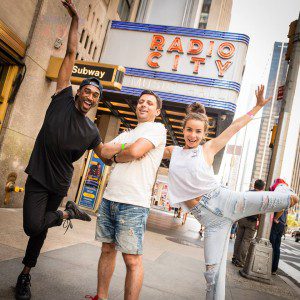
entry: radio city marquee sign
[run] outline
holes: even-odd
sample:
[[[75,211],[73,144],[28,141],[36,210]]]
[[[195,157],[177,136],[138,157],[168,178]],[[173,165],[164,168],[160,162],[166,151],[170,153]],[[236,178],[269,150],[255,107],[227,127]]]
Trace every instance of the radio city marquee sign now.
[[[159,59],[164,55],[162,54],[165,50],[166,55],[174,53],[173,58],[172,71],[178,71],[178,67],[181,61],[181,55],[185,54],[190,56],[190,63],[194,64],[193,70],[193,74],[198,74],[200,65],[205,65],[206,61],[212,58],[213,53],[215,45],[215,40],[210,40],[206,47],[206,51],[202,54],[204,46],[203,41],[199,39],[189,39],[189,41],[185,52],[182,43],[182,38],[178,37],[174,38],[169,46],[165,45],[166,39],[163,35],[153,35],[150,47],[151,52],[148,56],[147,61],[148,66],[152,68],[160,68]],[[232,60],[229,59],[235,55],[235,46],[230,42],[223,42],[218,46],[217,53],[220,59],[214,59],[218,72],[218,77],[223,77],[225,73],[232,64]],[[225,60],[224,64],[221,59]]]
[[[126,69],[123,86],[128,88],[151,89],[163,92],[235,103],[240,89],[248,45],[249,37],[243,34],[239,34],[189,28],[114,21],[112,21],[108,31],[101,58],[104,62],[124,65]]]
[[[121,66],[112,65],[92,62],[80,61],[75,61],[75,63],[72,71],[71,80],[71,84],[80,84],[84,78],[90,77],[94,77],[99,78],[104,88],[108,89],[119,90],[121,89],[125,70],[125,68]],[[62,58],[55,57],[51,56],[49,64],[46,75],[46,77],[52,80],[56,81],[58,77],[58,73],[63,60]]]

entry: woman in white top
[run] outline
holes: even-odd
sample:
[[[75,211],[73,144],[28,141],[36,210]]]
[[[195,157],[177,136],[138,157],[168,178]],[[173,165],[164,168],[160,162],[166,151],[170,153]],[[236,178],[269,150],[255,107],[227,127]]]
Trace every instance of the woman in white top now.
[[[225,285],[227,252],[230,230],[233,223],[237,220],[247,216],[269,212],[279,211],[297,203],[299,199],[294,194],[273,192],[235,192],[221,186],[215,177],[212,166],[215,156],[238,131],[251,121],[256,113],[270,101],[264,98],[264,86],[260,86],[256,92],[257,105],[245,115],[237,119],[217,137],[203,144],[208,126],[208,120],[204,106],[199,103],[195,103],[189,106],[183,124],[183,130],[185,142],[185,147],[171,146],[165,147],[164,158],[170,159],[169,174],[169,196],[171,204],[177,204],[190,211],[199,222],[205,226],[204,250],[206,269],[205,276],[207,283],[206,299],[220,300],[225,299]]]

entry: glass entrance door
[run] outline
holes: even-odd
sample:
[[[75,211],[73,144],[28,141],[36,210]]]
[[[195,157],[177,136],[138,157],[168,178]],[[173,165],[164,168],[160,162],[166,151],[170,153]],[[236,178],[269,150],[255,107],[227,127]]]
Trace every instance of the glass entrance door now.
[[[16,65],[11,65],[6,63],[1,60],[0,61],[0,131],[2,130],[3,124],[7,109],[8,105],[8,101],[12,90],[13,83],[18,71],[18,66]]]

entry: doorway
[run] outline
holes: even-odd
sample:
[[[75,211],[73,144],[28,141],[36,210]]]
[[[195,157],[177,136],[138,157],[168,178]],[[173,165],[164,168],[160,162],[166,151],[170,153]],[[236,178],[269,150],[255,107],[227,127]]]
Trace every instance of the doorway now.
[[[12,89],[14,80],[18,72],[19,67],[16,65],[11,64],[7,63],[0,58],[0,132],[1,132],[3,125],[6,113],[9,103],[9,99]]]

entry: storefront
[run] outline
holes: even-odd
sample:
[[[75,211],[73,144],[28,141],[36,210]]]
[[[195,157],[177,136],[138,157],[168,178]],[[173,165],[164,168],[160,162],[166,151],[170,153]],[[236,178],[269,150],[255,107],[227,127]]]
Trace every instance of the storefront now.
[[[168,131],[168,144],[176,144],[183,145],[183,136],[181,128],[181,121],[185,114],[186,105],[198,101],[205,105],[210,121],[208,140],[220,134],[232,121],[236,107],[236,102],[240,89],[249,39],[247,35],[225,32],[203,30],[190,28],[112,21],[107,34],[102,53],[101,62],[120,64],[125,65],[126,71],[121,92],[105,91],[104,96],[107,101],[114,102],[112,108],[119,112],[122,119],[121,129],[128,127],[134,128],[137,123],[134,111],[134,103],[140,93],[144,89],[151,89],[158,93],[164,101],[162,113],[157,120],[164,123]],[[103,102],[98,113],[110,113],[107,106]],[[215,161],[215,170],[218,170],[223,153]]]
[[[17,76],[22,70],[23,64],[21,61],[25,54],[25,45],[14,32],[7,27],[4,22],[0,21],[0,132],[1,132],[9,103],[14,101],[13,100],[21,80],[22,75]]]

